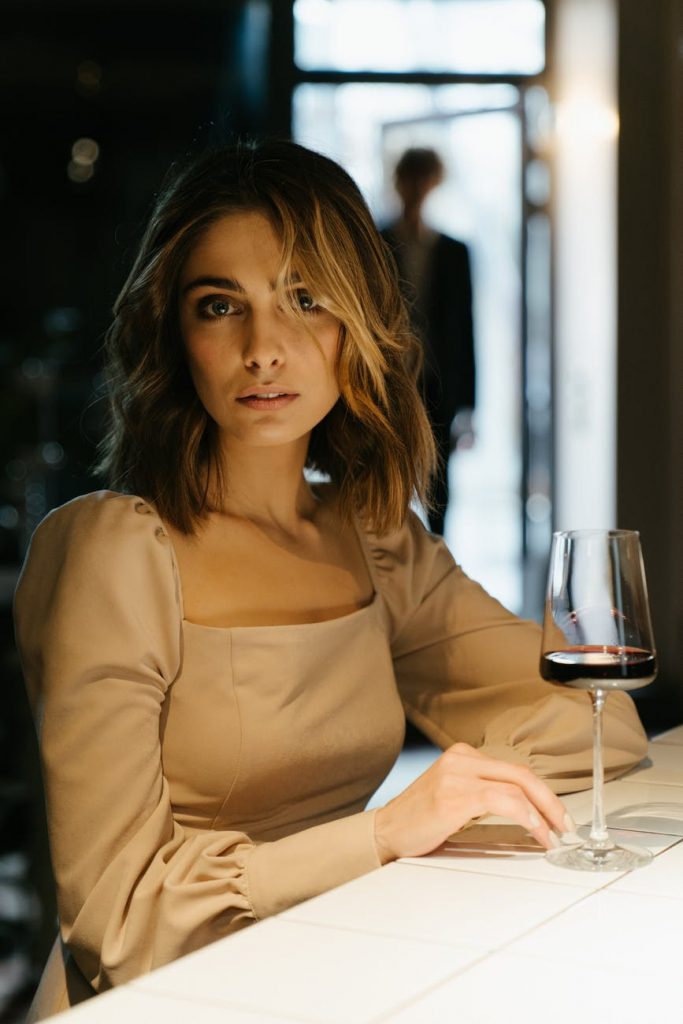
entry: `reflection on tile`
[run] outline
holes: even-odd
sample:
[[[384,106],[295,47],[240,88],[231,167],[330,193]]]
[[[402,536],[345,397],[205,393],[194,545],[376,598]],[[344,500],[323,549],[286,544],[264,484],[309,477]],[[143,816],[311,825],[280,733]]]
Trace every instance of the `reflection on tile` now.
[[[619,780],[623,782],[634,781],[656,784],[674,785],[683,786],[683,746],[662,744],[658,745],[651,744],[648,757]]]
[[[508,951],[555,961],[593,965],[629,972],[633,970],[661,973],[671,972],[680,979],[680,916],[676,912],[678,905],[667,898],[616,891],[612,886],[596,893],[510,946]],[[650,867],[639,869],[645,873]]]
[[[683,787],[645,783],[616,781],[605,795],[605,806],[608,826],[630,830],[656,832],[683,837]]]
[[[654,738],[653,742],[659,744],[669,744],[683,746],[683,724],[676,727],[661,734]]]
[[[592,965],[567,964],[561,961],[539,963],[537,959],[501,952],[473,966],[387,1019],[386,1024],[487,1024],[494,1022],[550,1021],[554,1024],[595,1024],[600,1021],[634,1024],[657,1020],[671,1020],[672,1007],[680,1005],[680,978],[673,975],[652,975],[639,971],[607,968],[598,960]]]
[[[683,836],[683,787],[617,780],[606,785],[604,792],[604,804],[609,827],[679,836]],[[590,823],[592,812],[592,795],[588,792],[574,795],[564,801],[579,824]]]
[[[397,1008],[447,977],[472,959],[473,951],[433,943],[419,943],[386,936],[369,935],[361,931],[340,930],[287,920],[278,916],[218,942],[134,982],[134,988],[184,1000],[201,1000],[225,1007],[225,1022],[234,1008],[273,1016],[320,1024],[364,1024]],[[194,1008],[187,1017],[195,1024]],[[367,918],[355,919],[356,926]]]
[[[613,873],[588,872],[559,868],[548,862],[543,854],[509,856],[460,854],[451,856],[431,855],[419,858],[404,858],[400,863],[506,877],[543,881],[549,883],[575,886],[587,891],[595,891],[613,882],[615,877]],[[678,842],[677,837],[648,833],[639,833],[613,829],[609,831],[614,841],[645,848],[656,854]]]
[[[394,863],[383,869],[291,909],[282,917],[344,928],[361,928],[374,934],[401,936],[421,941],[469,945],[479,950],[495,948],[584,897],[585,889],[518,878],[500,878],[495,876]]]
[[[655,856],[676,844],[680,841],[680,837],[658,833],[650,833],[612,827],[608,830],[613,841],[618,844],[625,844],[636,849],[647,849]],[[586,825],[579,828],[579,833],[582,838],[588,839],[590,832],[590,825]]]
[[[661,853],[646,867],[629,873],[613,884],[612,890],[654,895],[683,900],[683,842],[679,841],[676,845]],[[678,909],[683,912],[683,908]]]

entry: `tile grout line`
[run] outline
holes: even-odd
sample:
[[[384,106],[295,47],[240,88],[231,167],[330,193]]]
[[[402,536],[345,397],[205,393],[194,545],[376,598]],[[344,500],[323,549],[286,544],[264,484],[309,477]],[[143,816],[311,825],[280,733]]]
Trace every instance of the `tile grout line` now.
[[[465,943],[458,943],[450,941],[440,941],[436,939],[425,939],[401,933],[382,931],[375,931],[365,928],[342,925],[329,924],[292,916],[288,915],[287,920],[296,924],[328,930],[369,936],[373,938],[382,938],[395,939],[427,946],[437,946],[441,948],[471,950],[482,951],[482,946],[473,947]],[[486,947],[486,953],[492,952]]]
[[[481,955],[461,966],[442,979],[429,985],[414,996],[372,1019],[366,1024],[379,1024],[390,1019],[390,1016],[415,1004],[432,992],[507,948],[514,943],[530,934],[538,928],[547,924],[606,886],[602,886],[595,890],[591,890],[562,910],[554,912],[548,917],[498,946],[486,949]],[[459,947],[452,943],[447,943],[430,940],[417,939],[413,937],[383,932],[373,932],[363,929],[335,926],[296,919],[300,923],[335,930],[341,930],[375,936],[404,939],[426,945],[436,945],[455,948],[471,948],[464,944]],[[622,872],[617,876],[620,878],[629,872]],[[565,884],[564,888],[576,888]],[[443,871],[452,870],[443,867]],[[290,916],[288,920],[296,920]],[[492,877],[480,875],[479,877]]]
[[[616,831],[622,831],[631,832],[637,834],[649,834],[673,838],[679,841],[683,838],[683,833],[652,832],[654,831],[647,832],[642,829],[630,828],[625,824],[620,823],[619,825],[609,824],[609,815],[607,815],[608,821],[607,828]],[[584,823],[579,827],[586,827],[590,825],[590,822]],[[670,845],[677,845],[674,843]]]
[[[595,889],[584,893],[583,897],[566,907],[556,912],[540,923],[535,925],[499,946],[489,950],[476,960],[463,965],[445,978],[427,987],[423,992],[400,1005],[397,1009],[381,1015],[373,1019],[369,1024],[381,1024],[391,1019],[391,1015],[415,1005],[428,994],[435,991],[475,967],[498,954],[507,951],[516,943],[575,907],[597,893],[604,891],[617,882],[632,873],[632,869],[624,872],[615,873],[615,877],[607,880],[604,884]],[[667,850],[663,850],[656,853],[655,857]],[[445,867],[440,870],[453,870]],[[679,845],[675,842],[672,846]]]
[[[279,1010],[274,1012],[265,1008],[250,1004],[212,998],[182,995],[174,993],[148,989],[137,983],[131,983],[137,993],[141,993],[145,996],[193,1005],[197,1003],[223,1010],[228,1009],[233,1009],[256,1016],[267,1016],[277,1021],[279,1019],[297,1024],[330,1024],[321,1017],[313,1017],[292,1016]]]
[[[568,889],[575,889],[580,892],[585,891],[585,887],[568,882],[531,878],[509,874],[495,874],[490,872],[456,868],[449,867],[445,865],[427,864],[418,864],[412,861],[404,865],[409,867],[428,868],[441,871],[456,872],[460,875],[464,875],[468,874],[475,875],[480,878],[497,878],[505,880],[511,880],[529,883],[538,883],[554,887],[558,886]]]
[[[490,950],[476,961],[463,965],[447,977],[425,989],[419,996],[411,999],[398,1008],[402,1011],[419,1002],[422,998],[475,967],[496,955],[505,951],[513,944],[529,935],[539,928],[546,925],[604,888],[604,886],[596,890],[589,891],[579,900],[567,907],[552,914],[548,918],[524,931],[494,949]],[[389,1014],[383,1014],[372,1020],[369,1024],[379,1024],[390,1019]],[[391,1013],[397,1012],[392,1010]]]
[[[390,1010],[371,1019],[367,1024],[381,1024],[396,1014],[404,1011],[417,1004],[425,997],[450,982],[470,969],[479,965],[494,955],[498,950],[489,950],[477,959],[457,969],[442,979],[429,985],[414,996]]]

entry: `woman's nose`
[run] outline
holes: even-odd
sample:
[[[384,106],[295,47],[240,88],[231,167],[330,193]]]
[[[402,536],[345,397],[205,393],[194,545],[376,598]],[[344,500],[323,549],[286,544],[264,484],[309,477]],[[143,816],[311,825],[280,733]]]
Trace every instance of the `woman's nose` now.
[[[251,314],[248,322],[244,340],[243,357],[245,365],[251,368],[263,369],[280,366],[284,361],[284,355],[283,332],[285,328],[281,321],[273,315],[261,313],[262,314]]]

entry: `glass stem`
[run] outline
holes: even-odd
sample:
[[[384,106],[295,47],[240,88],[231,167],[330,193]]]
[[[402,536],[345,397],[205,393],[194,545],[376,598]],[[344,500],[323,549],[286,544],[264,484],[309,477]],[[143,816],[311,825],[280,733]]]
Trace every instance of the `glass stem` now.
[[[592,825],[588,844],[593,847],[607,848],[613,846],[606,828],[603,803],[603,792],[604,774],[602,752],[602,711],[606,698],[605,690],[597,689],[590,692],[592,704],[593,732],[593,806]]]

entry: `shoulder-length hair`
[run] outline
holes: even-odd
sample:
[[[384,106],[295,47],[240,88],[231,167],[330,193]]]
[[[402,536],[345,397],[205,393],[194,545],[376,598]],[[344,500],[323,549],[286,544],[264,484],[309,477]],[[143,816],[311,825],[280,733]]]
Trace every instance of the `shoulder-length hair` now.
[[[354,182],[335,162],[294,143],[276,140],[240,143],[208,150],[183,167],[173,167],[162,187],[133,266],[114,307],[114,320],[106,336],[109,426],[100,447],[97,471],[106,475],[111,486],[152,500],[162,517],[183,532],[193,533],[223,493],[216,425],[201,404],[191,380],[179,326],[179,279],[184,263],[201,234],[216,220],[236,210],[257,210],[268,216],[283,244],[278,287],[286,303],[286,282],[297,272],[314,295],[324,297],[325,305],[341,322],[337,374],[341,398],[312,432],[306,465],[331,478],[343,517],[359,516],[380,534],[401,526],[413,497],[426,504],[435,457],[432,433],[416,383],[421,356],[400,292],[395,265]],[[301,316],[289,300],[290,314]]]

